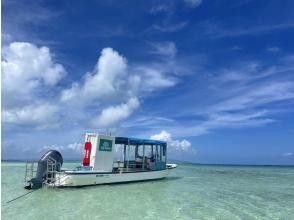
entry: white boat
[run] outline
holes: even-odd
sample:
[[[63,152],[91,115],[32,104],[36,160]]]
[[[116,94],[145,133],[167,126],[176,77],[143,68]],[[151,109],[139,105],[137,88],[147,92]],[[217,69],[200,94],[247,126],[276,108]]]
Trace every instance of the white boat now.
[[[162,141],[122,137],[116,137],[109,135],[103,135],[95,133],[86,133],[85,139],[84,150],[85,151],[82,164],[75,169],[71,170],[66,170],[62,169],[63,160],[61,154],[57,151],[51,150],[44,154],[38,163],[38,167],[36,171],[36,177],[31,178],[34,172],[32,166],[26,165],[25,188],[30,189],[34,189],[39,188],[45,185],[56,187],[73,187],[104,184],[118,183],[140,181],[153,180],[165,178],[168,174],[170,170],[176,168],[177,164],[167,164],[167,143]],[[114,160],[120,152],[122,160]]]

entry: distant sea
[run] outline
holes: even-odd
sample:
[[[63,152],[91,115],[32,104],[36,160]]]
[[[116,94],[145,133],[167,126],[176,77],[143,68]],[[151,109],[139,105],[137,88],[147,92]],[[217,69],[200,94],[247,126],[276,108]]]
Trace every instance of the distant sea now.
[[[268,166],[237,166],[205,165],[182,163],[170,173],[169,177],[163,180],[124,184],[107,185],[78,188],[48,189],[43,188],[9,203],[6,202],[28,192],[23,187],[25,164],[21,162],[2,162],[1,185],[2,189],[1,196],[2,219],[86,219],[178,219],[219,219],[227,220],[234,219],[243,220],[260,219],[269,220],[273,219],[290,220],[294,219],[294,167]],[[62,167],[72,168],[78,165],[78,163],[65,163]]]

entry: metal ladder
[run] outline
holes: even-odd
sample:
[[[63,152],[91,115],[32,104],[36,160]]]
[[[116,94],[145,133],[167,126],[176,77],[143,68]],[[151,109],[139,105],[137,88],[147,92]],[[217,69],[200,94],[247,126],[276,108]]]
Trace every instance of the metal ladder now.
[[[56,178],[56,174],[58,173],[57,169],[58,165],[60,169],[61,165],[60,163],[59,163],[54,159],[50,157],[49,158],[47,161],[47,168],[45,180],[44,179],[43,185],[50,186],[54,187],[58,180],[59,182],[60,180],[60,178]]]
[[[35,165],[36,161],[26,161],[25,171],[24,184],[24,185],[28,184],[26,183],[31,180],[34,176],[34,175],[37,171],[35,167]]]

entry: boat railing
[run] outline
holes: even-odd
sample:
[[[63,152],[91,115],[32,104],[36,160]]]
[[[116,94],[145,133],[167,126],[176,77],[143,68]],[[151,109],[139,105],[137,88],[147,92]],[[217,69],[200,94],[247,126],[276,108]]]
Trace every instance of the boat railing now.
[[[149,170],[156,170],[155,162],[154,164],[153,167],[151,162],[147,163],[144,163],[140,161],[132,160],[128,160],[130,161],[114,161],[113,164],[113,172],[117,173],[128,172],[137,172]]]
[[[54,182],[45,181],[43,182],[43,186],[48,187],[54,187],[62,185],[62,184],[65,180],[65,176],[61,175],[57,175],[62,173],[58,171],[51,171],[53,175],[54,174],[55,174],[55,178],[50,180]]]

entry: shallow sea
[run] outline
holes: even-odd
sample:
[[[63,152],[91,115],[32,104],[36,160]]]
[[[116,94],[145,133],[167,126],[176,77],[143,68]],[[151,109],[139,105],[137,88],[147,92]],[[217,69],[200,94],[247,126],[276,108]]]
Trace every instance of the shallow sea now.
[[[9,203],[6,202],[27,192],[23,187],[24,170],[25,163],[3,162],[2,167],[2,194],[1,199],[2,219],[133,219],[222,219],[226,220],[235,219],[266,219],[277,219],[290,220],[294,219],[294,167],[268,167],[246,166],[228,166],[181,164],[170,173],[169,177],[163,180],[124,184],[119,184],[77,188],[49,189],[41,189]],[[72,163],[65,163],[63,167],[69,168],[79,165]]]

